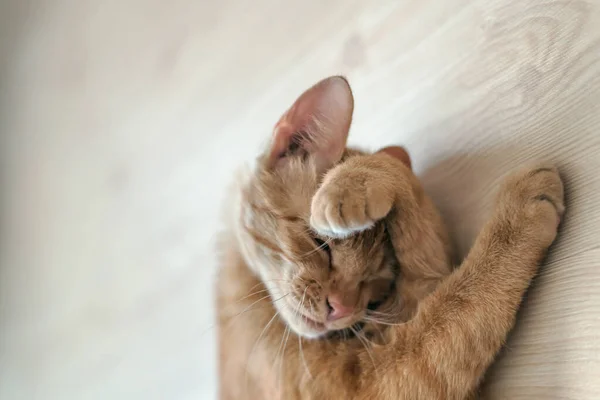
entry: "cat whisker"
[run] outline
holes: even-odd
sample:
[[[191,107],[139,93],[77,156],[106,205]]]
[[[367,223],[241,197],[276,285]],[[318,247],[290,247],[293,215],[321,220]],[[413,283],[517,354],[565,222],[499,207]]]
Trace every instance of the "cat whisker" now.
[[[272,295],[269,294],[267,294],[265,295],[252,303],[239,313],[234,316],[234,318],[242,314],[254,305],[263,300],[266,299]],[[239,299],[238,301],[230,305],[230,308],[237,308],[238,304],[236,304],[244,299]],[[246,298],[250,297],[251,296],[247,296]]]
[[[347,329],[343,329],[342,331],[342,335],[345,341],[348,340],[348,333]]]
[[[367,335],[362,333],[362,330],[357,331],[357,332],[362,339],[366,341],[365,342],[371,345],[370,347],[372,348],[375,343],[368,338]]]
[[[256,284],[249,289],[248,292],[250,292],[256,288],[257,287],[263,284],[263,282],[260,282]]]
[[[365,338],[363,338],[359,331],[352,327],[348,327],[360,341],[363,345],[372,362],[375,372],[375,373],[378,377],[378,370],[373,356],[371,351],[370,351],[368,343],[371,343]]]
[[[323,242],[324,243],[318,246],[314,249],[306,253],[301,255],[300,257],[303,258],[315,253],[323,249],[330,244],[333,239],[329,238]]]
[[[258,283],[253,286],[249,289],[249,293],[251,291],[258,286],[263,285],[263,286],[267,286],[266,283],[275,282],[284,282],[290,284],[292,283],[292,280],[288,279],[271,279],[267,280],[262,280]]]
[[[366,316],[362,318],[366,321],[372,322],[378,324],[389,326],[399,326],[405,324],[403,323],[394,323],[378,319]]]
[[[270,280],[262,281],[250,288],[249,292],[250,292],[257,287],[262,285],[266,287],[265,289],[250,293],[236,300],[236,303],[248,298],[252,296],[269,290],[267,286],[263,285],[268,282],[280,281],[288,283],[292,284],[291,283],[291,281],[283,279],[272,279],[274,280]]]
[[[377,330],[379,334],[379,337],[382,338],[383,338],[383,334],[379,326],[379,324],[376,324],[375,327]]]
[[[375,325],[374,323],[374,328],[377,330],[378,336],[380,340],[384,340],[385,338],[385,337],[380,327],[380,325],[386,325],[384,324],[376,323]],[[367,338],[368,339],[366,334],[365,333],[365,338]],[[367,320],[366,320],[364,321],[369,321]],[[369,322],[374,322],[372,321],[371,321]]]
[[[261,293],[267,292],[269,290],[267,289],[263,289],[249,294],[237,300],[236,299],[236,304],[237,303],[255,295]]]
[[[284,343],[287,344],[286,334],[288,338],[290,329],[287,325],[284,332],[282,335],[281,342],[275,357],[275,361],[274,365],[277,365],[277,361],[279,360],[279,374],[278,378],[279,382],[278,384],[280,389],[282,388],[281,383],[283,379],[281,372],[282,372],[283,360],[283,358],[285,351]],[[280,354],[281,352],[281,356],[280,358]]]
[[[312,315],[316,315],[317,313],[315,312],[315,308],[311,299],[309,299],[308,302],[309,307]]]
[[[288,328],[287,334],[286,336],[284,345],[281,357],[280,368],[280,380],[283,380],[283,367],[285,352],[290,335],[292,334],[291,329]]]
[[[250,362],[255,350],[263,336],[276,318],[278,316],[279,312],[275,312],[275,313],[265,326],[259,335],[248,357],[246,364],[245,383],[245,384],[247,388],[248,380],[248,373]]]
[[[367,310],[366,314],[370,316],[387,317],[387,318],[396,319],[398,318],[398,313],[388,313],[379,311],[371,310]]]
[[[234,315],[231,319],[225,326],[223,329],[225,331],[229,330],[241,315],[248,311],[251,311],[256,309],[265,308],[263,307],[257,307],[253,308],[251,307],[263,300],[271,296],[267,295],[260,298],[245,308],[240,312]],[[199,337],[201,337],[216,326],[217,326],[218,322],[216,322],[209,325],[205,330],[200,333]],[[289,293],[273,301],[274,302],[283,298],[290,294]],[[232,308],[236,306],[235,302],[234,304],[230,305]]]
[[[366,311],[371,314],[376,314],[381,315],[392,316],[393,314],[381,311],[382,310],[374,310],[370,309]]]
[[[298,339],[299,345],[300,354],[305,370],[309,376],[312,381],[313,377],[307,364],[304,354],[303,350],[302,339],[300,335],[298,335]]]
[[[235,315],[231,319],[224,328],[224,332],[225,331],[229,330],[238,319],[242,315],[247,312],[269,307],[276,302],[288,296],[291,293],[288,293],[280,297],[271,301],[271,304],[259,307],[252,307],[261,301],[271,296],[267,295],[257,300],[248,306],[243,310]],[[213,328],[218,324],[216,322],[212,324],[200,334],[200,337]]]
[[[304,291],[302,297],[299,302],[297,307],[296,308],[295,312],[295,316],[299,316],[300,315],[299,311],[305,299],[306,294],[308,287],[309,286],[307,286]]]
[[[302,343],[302,339],[300,335],[298,335],[299,349],[300,355],[305,369],[311,380],[313,379],[312,375],[309,369],[304,356],[303,348]],[[308,288],[308,286],[307,286],[304,291],[302,298],[297,309],[297,314],[299,314],[299,310],[303,305],[305,300],[306,292]]]

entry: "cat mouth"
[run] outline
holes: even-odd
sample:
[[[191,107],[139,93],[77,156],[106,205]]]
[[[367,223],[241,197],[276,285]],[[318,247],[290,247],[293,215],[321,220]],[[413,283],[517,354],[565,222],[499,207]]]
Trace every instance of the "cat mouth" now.
[[[325,331],[334,332],[340,332],[345,331],[350,329],[350,327],[339,329],[328,329],[324,323],[319,322],[303,313],[299,313],[300,318],[302,319],[303,323],[309,327],[314,330],[325,332]],[[367,310],[374,310],[378,308],[384,301],[377,301],[375,302],[370,302],[367,307]],[[352,325],[353,328],[359,331],[362,329],[362,324],[359,322]]]
[[[310,330],[315,331],[314,334],[320,335],[328,331],[327,326],[323,323],[319,322],[312,317],[305,314],[303,310],[299,310],[298,305],[287,303],[286,305],[296,316],[298,318],[303,322],[301,323],[310,329]]]

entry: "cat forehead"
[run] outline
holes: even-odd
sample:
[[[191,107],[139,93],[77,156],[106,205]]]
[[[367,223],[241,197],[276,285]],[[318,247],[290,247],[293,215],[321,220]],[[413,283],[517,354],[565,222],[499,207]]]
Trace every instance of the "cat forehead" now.
[[[312,198],[324,178],[322,174],[312,158],[291,157],[284,163],[275,168],[271,167],[263,154],[256,162],[253,183],[259,190],[259,194],[263,197],[265,202],[275,210],[287,215],[295,210],[305,213],[309,210]],[[358,149],[346,148],[340,162],[343,162],[350,157],[366,154]]]

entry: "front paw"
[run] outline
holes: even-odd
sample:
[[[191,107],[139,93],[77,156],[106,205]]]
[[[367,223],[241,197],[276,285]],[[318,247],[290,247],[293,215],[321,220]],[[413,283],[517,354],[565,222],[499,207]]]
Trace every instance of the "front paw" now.
[[[504,220],[510,221],[512,227],[526,233],[528,237],[537,242],[544,248],[549,246],[555,239],[558,227],[565,209],[564,202],[564,191],[563,184],[557,169],[553,165],[541,164],[531,168],[526,168],[509,177],[504,184],[499,197],[499,204]]]
[[[393,204],[393,194],[386,185],[381,182],[382,177],[375,171],[357,170],[340,165],[328,173],[322,185],[313,198],[311,206],[311,216],[310,223],[312,228],[321,235],[338,238],[343,238],[370,228],[389,213]]]

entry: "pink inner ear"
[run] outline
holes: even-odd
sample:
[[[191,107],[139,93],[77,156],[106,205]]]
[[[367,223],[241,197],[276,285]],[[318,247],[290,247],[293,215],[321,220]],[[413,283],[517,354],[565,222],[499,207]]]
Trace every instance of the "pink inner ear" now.
[[[389,146],[378,151],[377,153],[384,153],[389,155],[399,160],[405,164],[408,168],[412,170],[412,166],[410,157],[407,151],[403,147],[397,146]]]
[[[342,156],[345,148],[353,110],[353,97],[347,81],[341,77],[330,77],[318,83],[303,93],[280,119],[274,129],[273,138],[269,155],[270,165],[277,165],[284,155],[291,153],[291,149],[309,154],[314,157],[317,165],[324,168],[328,168],[337,162]]]
[[[275,162],[284,155],[291,143],[293,138],[294,130],[291,126],[284,121],[280,120],[275,127],[273,132],[273,136],[270,153],[270,158],[272,162]]]

